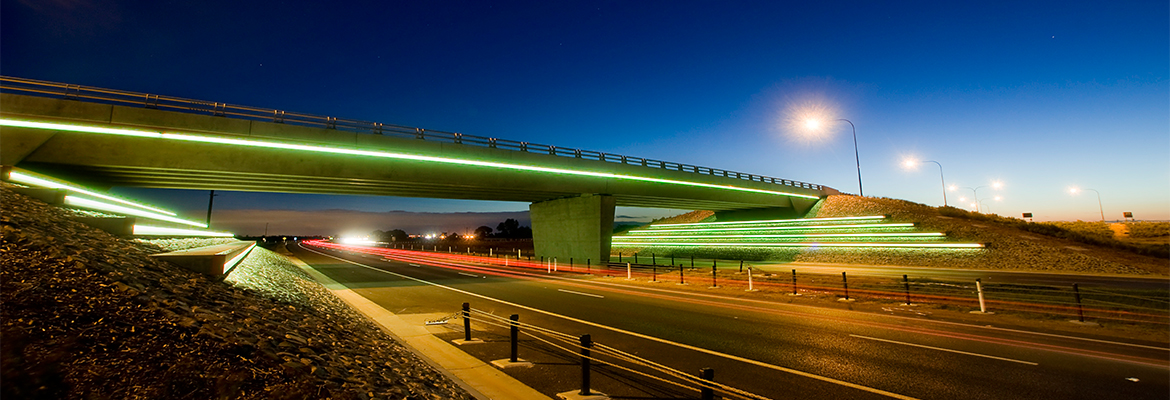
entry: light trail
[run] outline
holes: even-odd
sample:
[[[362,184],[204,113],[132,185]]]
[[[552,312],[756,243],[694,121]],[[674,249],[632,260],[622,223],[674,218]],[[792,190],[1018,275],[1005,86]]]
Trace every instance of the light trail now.
[[[781,304],[762,300],[731,298],[715,295],[680,292],[657,288],[645,288],[606,282],[582,281],[553,274],[493,270],[488,267],[455,266],[446,262],[435,261],[432,266],[466,270],[471,268],[482,273],[494,271],[494,275],[519,279],[540,281],[555,280],[562,285],[589,290],[603,290],[611,293],[650,298],[751,312],[756,312],[833,322],[840,322],[839,318],[803,312],[773,309]],[[872,321],[850,320],[851,324],[908,333],[927,335],[1047,351],[1166,368],[1170,367],[1160,360],[1153,362],[1146,358],[1037,342],[946,331],[929,328],[920,328]],[[1170,349],[1101,340],[1000,328],[998,330],[1024,334],[1046,336],[1151,349],[1170,352]],[[968,328],[991,328],[941,321],[928,322],[956,325]],[[728,303],[728,300],[756,303],[770,307]],[[324,247],[341,247],[332,243],[313,242]],[[428,256],[450,256],[449,254],[421,253]],[[543,265],[533,264],[533,269],[545,270]],[[891,317],[912,320],[920,323],[924,320],[899,317]],[[702,300],[702,296],[714,300]],[[391,249],[377,249],[385,252]],[[804,306],[814,309],[818,307]]]

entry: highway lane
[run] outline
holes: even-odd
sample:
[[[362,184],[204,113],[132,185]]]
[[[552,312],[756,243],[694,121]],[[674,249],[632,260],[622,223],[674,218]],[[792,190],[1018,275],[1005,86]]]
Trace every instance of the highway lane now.
[[[990,399],[995,398],[1099,398],[1123,395],[1127,398],[1164,398],[1168,388],[1166,367],[1109,360],[1110,354],[1166,360],[1164,351],[1066,339],[956,325],[922,327],[931,323],[843,311],[773,304],[749,304],[725,298],[717,302],[589,283],[578,280],[533,280],[503,277],[470,277],[477,273],[403,263],[377,261],[381,258],[356,258],[365,264],[455,288],[672,341],[892,393],[918,398]],[[567,332],[590,332],[596,340],[622,349],[637,349],[639,354],[690,372],[707,365],[718,370],[717,380],[774,398],[889,398],[883,394],[670,345],[608,331],[446,290],[294,249],[301,258],[395,313],[449,313],[464,301],[502,314],[519,313],[525,321]],[[600,295],[604,298],[577,295],[563,290]],[[1056,349],[1036,349],[1043,345],[1063,347]],[[1102,352],[1093,358],[1082,353]]]

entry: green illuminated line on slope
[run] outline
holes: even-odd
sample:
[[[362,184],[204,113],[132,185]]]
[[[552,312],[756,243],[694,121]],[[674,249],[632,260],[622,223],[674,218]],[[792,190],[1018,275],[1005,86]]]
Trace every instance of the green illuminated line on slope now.
[[[624,240],[657,239],[691,239],[714,238],[814,238],[841,237],[944,237],[946,234],[939,232],[930,232],[916,233],[912,232],[910,233],[851,233],[809,234],[770,234],[748,235],[644,235],[622,236],[614,236],[615,239],[620,238]]]
[[[915,223],[889,223],[887,224],[866,224],[844,225],[825,225],[803,226],[765,227],[723,228],[706,228],[684,229],[665,229],[643,230],[632,230],[628,233],[649,233],[672,232],[708,232],[731,231],[753,231],[776,230],[792,230],[815,229],[857,228],[888,228],[913,227]]]
[[[978,243],[913,243],[849,242],[834,242],[824,243],[814,242],[792,243],[777,242],[767,243],[720,243],[674,242],[672,243],[651,243],[655,246],[679,246],[702,247],[880,247],[903,248],[983,248],[984,244]],[[616,242],[612,245],[645,246],[649,243],[627,242]]]
[[[877,216],[841,217],[810,218],[796,219],[765,220],[755,221],[737,221],[715,222],[685,223],[661,224],[656,224],[649,227],[651,229],[657,229],[665,227],[688,226],[723,225],[736,224],[758,224],[781,223],[816,222],[832,221],[861,220],[882,219],[887,218],[883,215]]]
[[[119,214],[132,215],[152,219],[173,222],[188,225],[206,228],[207,224],[185,220],[169,216],[142,210],[134,209],[75,196],[65,195],[65,204],[77,207],[93,209]]]
[[[228,271],[232,268],[238,263],[244,259],[257,244],[253,242],[248,248],[241,252],[230,260],[226,261],[224,265],[224,271]]]
[[[185,236],[196,237],[233,237],[235,234],[228,232],[220,232],[186,229],[161,227],[135,224],[133,227],[133,235],[138,236]]]
[[[42,175],[33,173],[28,171],[20,171],[12,170],[9,175],[9,179],[14,182],[32,186],[45,187],[55,189],[63,189],[80,193],[123,204],[172,216],[177,216],[172,212],[140,204],[99,193],[74,185]]]
[[[204,136],[181,133],[157,132],[138,130],[94,127],[69,124],[53,123],[0,119],[0,126],[9,126],[131,136],[228,145],[245,146],[336,154],[350,155],[485,167],[503,169],[628,180],[737,191],[815,199],[819,199],[818,196],[750,188],[627,175],[525,165],[418,155],[337,147],[315,146],[267,141],[238,139]]]

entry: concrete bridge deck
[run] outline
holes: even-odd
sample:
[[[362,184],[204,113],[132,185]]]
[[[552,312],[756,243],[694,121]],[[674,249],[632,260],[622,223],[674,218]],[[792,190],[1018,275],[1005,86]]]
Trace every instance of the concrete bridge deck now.
[[[601,259],[608,251],[614,206],[716,210],[720,212],[765,213],[770,217],[800,216],[821,197],[837,191],[819,185],[703,167],[543,145],[269,110],[4,77],[0,81],[0,163],[102,186],[128,186],[185,189],[376,195],[531,202],[538,253],[569,258],[577,246],[564,241],[588,242],[590,258]],[[563,243],[564,250],[543,248],[540,243]]]

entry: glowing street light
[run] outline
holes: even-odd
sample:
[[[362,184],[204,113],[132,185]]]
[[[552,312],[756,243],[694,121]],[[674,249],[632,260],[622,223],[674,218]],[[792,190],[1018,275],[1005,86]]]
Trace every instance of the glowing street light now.
[[[1003,198],[1000,196],[995,196],[990,199],[999,202],[997,201],[1002,201]],[[988,198],[983,198],[985,199],[981,199],[978,201],[979,205],[983,206],[983,201],[988,200]],[[985,206],[981,207],[984,209],[986,213],[991,213],[989,208]]]
[[[993,189],[997,190],[1003,187],[1003,183],[1000,181],[994,181],[989,185],[979,186],[974,188],[968,187],[958,187],[952,184],[948,189],[952,191],[955,191],[959,189],[964,189],[972,191],[973,195],[972,200],[976,201],[973,205],[976,209],[977,212],[982,212],[980,206],[979,208],[979,203],[977,191],[980,189],[989,187]]]
[[[864,196],[861,173],[855,125],[849,119],[835,119],[835,121],[844,121],[850,124],[852,129],[855,148],[855,158],[858,172],[859,190],[859,195]],[[812,118],[804,120],[804,127],[810,131],[818,131],[825,124],[820,119]]]
[[[945,182],[945,178],[943,172],[943,168],[939,162],[935,161],[928,160],[920,162],[925,162],[934,163],[939,166],[940,172],[940,182],[942,183],[944,202],[944,206],[948,206],[946,194],[947,188]],[[904,161],[904,165],[909,168],[914,168],[918,165],[919,161],[912,159],[908,159]]]
[[[1096,193],[1099,205],[1099,209],[1101,217],[1102,222],[1104,222],[1105,218],[1103,213],[1103,209],[1101,201],[1100,194],[1097,190],[1088,188],[1082,190],[1089,190]],[[1082,189],[1075,187],[1070,187],[1069,192],[1074,195],[1078,194]]]

